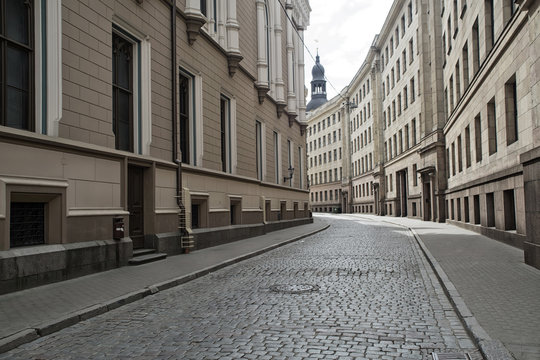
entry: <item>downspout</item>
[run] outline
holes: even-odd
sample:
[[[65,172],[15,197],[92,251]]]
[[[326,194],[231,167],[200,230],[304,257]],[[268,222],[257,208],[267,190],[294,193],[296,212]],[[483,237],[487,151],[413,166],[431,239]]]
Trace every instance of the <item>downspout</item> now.
[[[182,199],[182,184],[181,161],[178,155],[178,137],[177,133],[178,129],[177,118],[177,105],[176,101],[177,97],[177,85],[176,70],[177,66],[176,53],[176,5],[174,0],[169,2],[171,9],[171,58],[172,100],[172,161],[177,164],[176,175],[176,201],[180,211],[178,228],[181,239],[181,245],[183,237],[186,233],[185,218],[185,210]]]

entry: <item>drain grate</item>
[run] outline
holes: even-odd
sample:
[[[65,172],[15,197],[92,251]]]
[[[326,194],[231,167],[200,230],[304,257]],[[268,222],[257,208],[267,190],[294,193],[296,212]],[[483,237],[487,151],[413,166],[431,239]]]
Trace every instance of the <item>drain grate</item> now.
[[[319,290],[319,286],[315,285],[307,284],[278,284],[270,286],[270,290],[274,292],[292,294],[300,294],[305,293],[314,292]]]
[[[432,353],[433,360],[471,360],[470,354],[466,353]]]

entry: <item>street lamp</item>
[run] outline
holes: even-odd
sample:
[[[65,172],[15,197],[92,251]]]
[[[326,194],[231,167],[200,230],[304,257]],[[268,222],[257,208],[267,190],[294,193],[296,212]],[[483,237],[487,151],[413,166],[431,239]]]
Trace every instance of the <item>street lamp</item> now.
[[[291,183],[290,185],[292,186],[292,180],[294,172],[294,168],[290,165],[288,169],[289,175],[290,176],[286,176],[284,177],[284,181],[285,183],[288,179]]]

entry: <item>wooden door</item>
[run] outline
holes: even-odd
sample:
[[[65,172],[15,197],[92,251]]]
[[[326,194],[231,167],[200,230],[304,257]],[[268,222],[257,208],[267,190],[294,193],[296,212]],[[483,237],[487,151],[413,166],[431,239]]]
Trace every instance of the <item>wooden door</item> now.
[[[133,248],[135,249],[144,247],[144,191],[143,193],[144,185],[144,168],[135,166],[128,166],[128,210],[130,214],[129,217],[129,235],[133,242]]]

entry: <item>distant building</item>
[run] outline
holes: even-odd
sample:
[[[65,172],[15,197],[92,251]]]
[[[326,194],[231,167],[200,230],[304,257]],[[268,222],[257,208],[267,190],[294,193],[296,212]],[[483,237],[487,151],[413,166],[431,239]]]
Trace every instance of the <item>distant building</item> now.
[[[319,144],[318,137],[328,136],[328,129],[319,134],[319,124],[328,123],[329,114],[341,114],[343,137],[343,157],[331,166],[344,169],[341,179],[341,211],[413,217],[425,220],[450,222],[524,249],[526,262],[540,268],[540,193],[538,189],[540,169],[539,73],[535,69],[539,64],[537,27],[540,13],[538,1],[486,1],[482,2],[410,0],[395,0],[393,5],[363,64],[349,84],[339,95],[308,114],[308,160],[312,208],[316,211],[331,211],[332,207],[321,201],[321,190],[334,185],[321,166],[319,156],[329,151],[329,142]]]
[[[305,117],[303,33],[309,23],[309,0],[219,0],[189,0],[176,2],[101,0],[91,1],[34,1],[13,1],[10,13],[3,12],[2,54],[0,124],[0,291],[2,293],[124,265],[143,248],[172,256],[192,247],[200,248],[310,221],[305,162]]]

